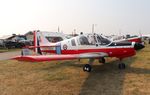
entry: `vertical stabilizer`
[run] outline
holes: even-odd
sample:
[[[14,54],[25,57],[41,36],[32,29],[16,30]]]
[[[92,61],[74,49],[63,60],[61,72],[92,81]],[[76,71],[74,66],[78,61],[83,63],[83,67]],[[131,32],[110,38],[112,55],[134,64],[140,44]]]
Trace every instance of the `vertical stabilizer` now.
[[[34,51],[35,52],[42,55],[41,48],[40,49],[40,44],[39,31],[34,31],[34,48],[35,46]]]
[[[37,42],[36,31],[33,31],[34,37],[33,35],[34,40],[33,38],[34,47],[37,47]],[[34,52],[37,52],[37,48],[34,48]]]

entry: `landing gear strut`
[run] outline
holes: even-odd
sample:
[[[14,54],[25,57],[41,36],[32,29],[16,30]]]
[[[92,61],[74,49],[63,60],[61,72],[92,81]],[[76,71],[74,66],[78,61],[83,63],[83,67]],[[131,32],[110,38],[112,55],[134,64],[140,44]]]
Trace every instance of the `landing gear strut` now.
[[[85,64],[83,68],[83,71],[91,72],[92,68],[91,65],[94,61],[94,59],[89,59],[89,64]]]
[[[125,69],[126,67],[127,66],[123,63],[119,63],[118,66],[119,69]]]
[[[118,68],[121,69],[125,69],[126,67],[126,65],[125,64],[121,62],[122,59],[120,59],[120,62],[118,65]]]
[[[105,62],[106,62],[104,57],[100,57],[102,58],[99,58],[99,63],[101,63],[105,64]]]

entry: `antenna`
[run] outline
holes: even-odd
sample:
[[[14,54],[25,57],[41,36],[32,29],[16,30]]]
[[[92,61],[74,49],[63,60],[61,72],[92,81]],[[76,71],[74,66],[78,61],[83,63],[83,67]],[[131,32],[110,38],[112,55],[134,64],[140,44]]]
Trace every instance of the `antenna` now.
[[[139,34],[141,38],[142,36],[141,29],[139,29]]]
[[[119,36],[121,36],[121,31],[123,30],[119,29]]]
[[[58,32],[60,32],[59,25],[58,27]]]
[[[95,26],[97,26],[97,24],[92,24],[92,33],[96,32],[95,31]]]
[[[94,24],[92,24],[92,33],[94,33]]]
[[[76,34],[76,29],[74,29],[74,35],[73,36],[77,35]]]

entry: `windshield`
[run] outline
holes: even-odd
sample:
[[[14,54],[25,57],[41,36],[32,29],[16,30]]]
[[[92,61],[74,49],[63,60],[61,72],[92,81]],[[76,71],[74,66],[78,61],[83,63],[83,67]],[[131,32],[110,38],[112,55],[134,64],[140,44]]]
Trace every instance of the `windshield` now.
[[[103,37],[99,35],[97,37],[98,43],[102,45],[106,45],[110,43],[111,41],[106,38]]]
[[[83,36],[80,36],[79,41],[81,45],[89,45],[89,41],[88,41],[87,37]]]
[[[104,37],[100,35],[94,34],[95,35],[90,34],[89,35],[83,36],[84,35],[80,36],[78,42],[79,40],[80,45],[97,45],[95,44],[103,45],[107,45],[111,43],[111,41]]]
[[[50,37],[46,37],[49,42],[54,42],[52,43],[57,42],[64,40],[62,39],[64,38],[58,37],[52,37],[48,36]]]

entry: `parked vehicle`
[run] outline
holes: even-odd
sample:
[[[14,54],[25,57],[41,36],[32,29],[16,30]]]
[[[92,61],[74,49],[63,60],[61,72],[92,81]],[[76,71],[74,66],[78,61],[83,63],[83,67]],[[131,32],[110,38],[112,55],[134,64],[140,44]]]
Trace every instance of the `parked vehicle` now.
[[[10,49],[11,48],[21,48],[25,46],[25,44],[23,43],[10,41],[5,41],[7,42],[4,42],[6,48]]]
[[[0,46],[1,48],[4,47],[4,41],[2,40],[0,40]]]

